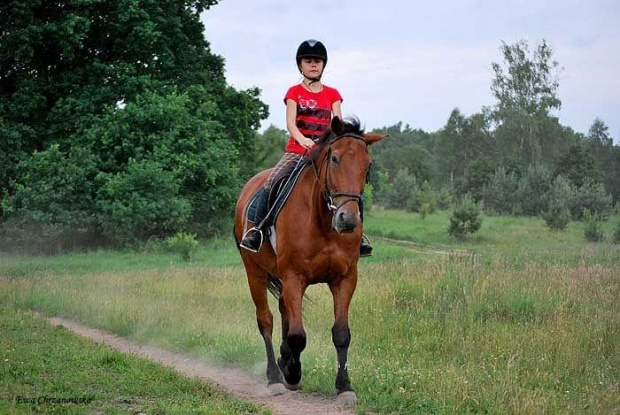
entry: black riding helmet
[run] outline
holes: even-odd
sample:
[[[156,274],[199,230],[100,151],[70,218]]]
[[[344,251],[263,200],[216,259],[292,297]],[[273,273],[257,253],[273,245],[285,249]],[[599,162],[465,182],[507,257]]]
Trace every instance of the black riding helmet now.
[[[324,63],[323,68],[324,69],[327,63],[327,51],[323,43],[319,41],[312,39],[303,41],[298,48],[296,55],[296,60],[298,68],[302,73],[300,66],[302,58],[317,58],[322,59]],[[310,83],[321,81],[322,73],[317,77],[313,78],[309,78],[312,82]]]
[[[309,39],[301,43],[297,50],[296,57],[296,62],[299,67],[302,58],[307,57],[312,57],[321,59],[324,61],[324,65],[326,65],[328,59],[327,55],[327,51],[323,43],[317,40]]]

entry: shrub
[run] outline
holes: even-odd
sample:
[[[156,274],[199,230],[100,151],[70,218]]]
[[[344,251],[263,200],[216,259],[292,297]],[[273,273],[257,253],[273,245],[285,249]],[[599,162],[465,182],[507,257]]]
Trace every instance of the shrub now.
[[[567,207],[561,204],[557,203],[551,203],[548,211],[543,215],[543,219],[544,219],[548,227],[552,230],[559,231],[564,231],[570,221],[570,212]]]
[[[364,214],[366,214],[372,210],[372,208],[374,200],[374,195],[373,186],[370,184],[366,184],[363,196],[363,206]]]
[[[53,145],[43,151],[37,152],[19,164],[18,169],[20,180],[14,183],[15,192],[2,201],[3,209],[6,221],[3,225],[3,238],[8,244],[37,243],[48,245],[48,249],[55,246],[52,250],[76,243],[81,239],[91,237],[96,228],[92,181],[96,174],[96,159],[88,148],[75,147],[69,151],[64,151],[57,145]]]
[[[407,169],[400,169],[394,179],[387,198],[386,205],[389,208],[393,208],[404,209],[408,208],[409,201],[413,193],[417,187],[417,182],[415,176],[409,173]]]
[[[168,247],[174,252],[179,253],[184,261],[190,261],[191,255],[195,250],[198,245],[198,242],[196,238],[196,234],[181,231],[172,236],[167,238],[166,242]]]
[[[137,162],[130,161],[127,172],[115,174],[101,174],[98,179],[103,182],[96,202],[99,209],[100,223],[104,234],[114,240],[120,245],[124,245],[153,237],[161,237],[169,235],[177,231],[186,225],[191,212],[189,201],[179,195],[179,184],[173,173],[164,170],[156,163],[151,161]]]
[[[613,243],[616,244],[620,244],[620,222],[619,222],[614,233],[613,238]]]
[[[574,198],[570,202],[570,208],[573,219],[578,220],[584,219],[584,213],[586,209],[592,214],[596,214],[599,220],[608,219],[611,213],[612,205],[612,198],[610,194],[606,192],[603,184],[587,180],[583,185],[576,190]]]
[[[485,207],[489,211],[501,215],[508,215],[512,213],[517,200],[518,179],[514,172],[509,173],[501,166],[490,178],[483,190],[482,195]]]
[[[421,207],[419,213],[420,213],[420,217],[423,221],[425,218],[430,210],[430,204],[428,203],[423,203]]]
[[[590,242],[599,242],[603,240],[603,233],[602,228],[600,223],[600,219],[597,214],[592,214],[587,208],[584,212],[584,218],[585,222],[584,235],[586,240]]]
[[[546,167],[542,166],[531,166],[527,168],[525,173],[519,182],[517,197],[521,202],[521,206],[525,215],[533,216],[537,216],[547,211],[549,206],[549,193],[552,183],[552,176],[550,171]]]
[[[449,209],[452,205],[453,201],[453,197],[452,192],[449,188],[445,187],[438,191],[436,200],[437,204],[437,209],[441,210],[445,210]]]
[[[452,236],[458,239],[464,239],[468,233],[476,233],[480,228],[482,223],[481,210],[480,204],[475,202],[470,194],[465,194],[456,204],[453,211],[448,230],[448,233]]]

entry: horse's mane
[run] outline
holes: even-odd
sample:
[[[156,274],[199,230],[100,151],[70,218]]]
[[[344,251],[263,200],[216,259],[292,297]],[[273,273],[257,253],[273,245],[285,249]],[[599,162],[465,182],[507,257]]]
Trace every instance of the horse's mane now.
[[[312,150],[308,158],[308,162],[316,162],[316,160],[319,155],[323,150],[331,141],[336,135],[333,131],[329,128],[322,137],[317,140],[316,145]],[[340,135],[350,134],[359,135],[364,135],[364,129],[361,125],[361,122],[358,117],[354,116],[344,118],[343,123],[343,130]]]

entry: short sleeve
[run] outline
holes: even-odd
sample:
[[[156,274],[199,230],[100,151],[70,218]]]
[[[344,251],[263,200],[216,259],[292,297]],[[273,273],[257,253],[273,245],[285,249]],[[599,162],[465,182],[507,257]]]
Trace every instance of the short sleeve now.
[[[290,99],[296,102],[297,102],[297,95],[299,95],[295,93],[295,86],[291,87],[291,89],[290,87],[285,95],[284,100],[283,100],[285,105],[287,104],[287,100]]]
[[[334,103],[334,102],[343,101],[343,99],[341,95],[337,89],[333,88],[331,88],[332,90],[331,102]]]

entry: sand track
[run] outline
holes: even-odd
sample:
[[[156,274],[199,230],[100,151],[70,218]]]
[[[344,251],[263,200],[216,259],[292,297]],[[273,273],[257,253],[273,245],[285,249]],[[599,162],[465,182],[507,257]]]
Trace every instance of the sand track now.
[[[221,389],[228,395],[243,399],[268,408],[275,414],[287,415],[322,414],[354,414],[353,409],[346,407],[337,406],[335,395],[333,398],[290,391],[278,396],[271,396],[266,386],[266,379],[258,379],[239,369],[233,369],[220,367],[202,359],[192,358],[155,347],[142,345],[117,336],[109,332],[87,327],[77,322],[63,318],[42,316],[55,326],[62,326],[79,335],[122,352],[153,361],[173,369],[184,376],[201,379],[215,385]]]

